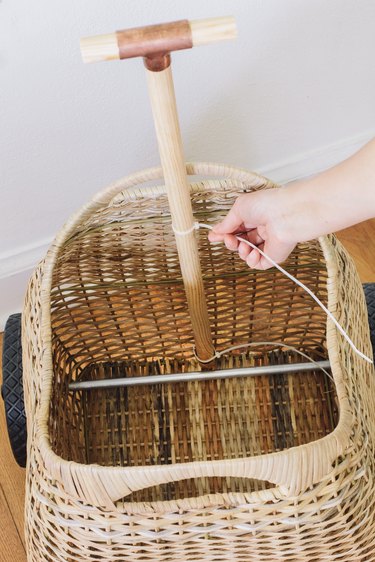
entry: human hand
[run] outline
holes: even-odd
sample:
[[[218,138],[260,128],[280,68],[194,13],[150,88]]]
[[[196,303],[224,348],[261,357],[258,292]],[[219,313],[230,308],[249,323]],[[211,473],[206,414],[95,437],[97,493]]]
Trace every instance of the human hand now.
[[[247,240],[259,248],[275,262],[280,263],[284,261],[295,247],[297,240],[293,240],[288,233],[286,217],[288,201],[283,188],[276,188],[249,193],[239,196],[227,215],[222,222],[218,223],[208,235],[210,242],[223,241],[229,250],[238,252],[240,258],[244,260],[250,268],[264,270],[272,267],[272,263],[259,253],[258,249],[254,249],[244,242],[237,239],[236,234]]]
[[[265,189],[242,195],[238,198],[229,212],[222,222],[216,225],[209,235],[209,241],[214,242],[223,241],[229,250],[238,251],[239,256],[253,269],[266,269],[273,266],[257,249],[252,249],[244,242],[240,242],[236,237],[236,232],[262,250],[275,262],[279,263],[285,260],[298,242],[304,242],[347,227],[375,216],[375,138],[352,156],[339,164],[311,178],[300,180],[281,188]]]

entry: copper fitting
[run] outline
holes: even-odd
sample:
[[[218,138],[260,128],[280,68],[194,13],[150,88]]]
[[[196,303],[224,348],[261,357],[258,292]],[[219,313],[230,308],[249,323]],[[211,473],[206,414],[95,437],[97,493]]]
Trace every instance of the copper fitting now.
[[[161,71],[168,67],[170,63],[170,52],[183,49],[192,48],[193,44],[191,29],[188,20],[181,20],[179,21],[130,29],[116,32],[117,41],[119,50],[119,58],[122,59],[143,56],[146,68],[152,71]]]

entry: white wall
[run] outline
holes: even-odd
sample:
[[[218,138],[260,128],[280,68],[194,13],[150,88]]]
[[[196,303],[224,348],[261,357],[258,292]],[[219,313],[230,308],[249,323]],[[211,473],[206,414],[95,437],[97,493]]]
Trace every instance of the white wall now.
[[[19,1],[1,0],[0,5],[0,136],[1,158],[0,285],[0,320],[21,307],[25,280],[31,267],[44,252],[47,244],[68,216],[102,187],[115,179],[138,169],[155,165],[158,160],[142,64],[140,60],[83,65],[80,58],[79,37],[109,32],[117,29],[183,18],[197,18],[231,14],[236,16],[239,33],[238,41],[176,53],[173,57],[176,88],[187,159],[221,161],[265,172],[274,179],[283,181],[312,173],[339,160],[360,146],[375,131],[375,2],[371,0],[193,0],[186,2],[171,0],[99,0],[63,2],[57,0]]]

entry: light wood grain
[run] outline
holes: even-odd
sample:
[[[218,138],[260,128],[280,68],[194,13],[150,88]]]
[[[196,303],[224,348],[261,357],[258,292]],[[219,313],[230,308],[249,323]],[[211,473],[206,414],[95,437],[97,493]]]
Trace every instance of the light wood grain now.
[[[193,46],[198,46],[225,40],[231,40],[236,38],[237,32],[235,18],[231,16],[224,17],[210,18],[202,20],[195,20],[189,22],[191,30]]]
[[[116,33],[100,35],[93,37],[85,37],[80,40],[80,46],[83,63],[91,63],[112,60],[116,60],[120,58],[119,48]]]
[[[0,562],[25,562],[26,558],[24,544],[24,533],[23,529],[24,515],[24,503],[25,471],[18,467],[13,457],[8,438],[3,404],[0,400],[0,513]],[[2,350],[2,334],[0,334],[0,345]],[[0,367],[1,365],[1,353],[0,355]]]
[[[205,360],[213,357],[214,353],[207,307],[204,291],[196,234],[192,229],[194,221],[184,158],[171,69],[169,66],[166,70],[159,72],[146,71],[151,102],[161,161],[173,226],[175,230],[181,233],[191,230],[189,234],[176,234],[176,242],[192,326],[197,354],[200,359]]]

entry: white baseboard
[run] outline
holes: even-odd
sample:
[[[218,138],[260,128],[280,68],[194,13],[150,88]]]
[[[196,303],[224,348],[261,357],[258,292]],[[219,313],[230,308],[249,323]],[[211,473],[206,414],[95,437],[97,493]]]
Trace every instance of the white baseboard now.
[[[34,264],[30,269],[2,279],[0,281],[0,332],[3,330],[8,317],[12,314],[17,313],[22,311],[24,299],[27,287],[28,281],[32,273],[34,266]]]
[[[10,314],[21,311],[28,278],[40,259],[44,256],[47,249],[53,238],[38,241],[30,245],[17,248],[7,253],[0,254],[0,331],[3,330],[6,320]],[[274,163],[256,171],[278,183],[285,183],[300,178],[310,176],[330,167],[343,160],[355,152],[364,144],[375,136],[375,131],[370,131],[308,152],[296,155],[287,160]]]
[[[257,171],[263,175],[279,183],[287,183],[291,181],[316,174],[344,160],[361,148],[367,142],[375,137],[375,131],[369,131],[349,138],[343,139],[334,143],[304,153],[298,154],[288,159],[267,166]]]
[[[30,245],[19,247],[10,252],[0,254],[0,280],[6,278],[13,276],[28,270],[32,270],[35,266],[44,256],[48,248],[52,241],[52,238],[42,240]]]

